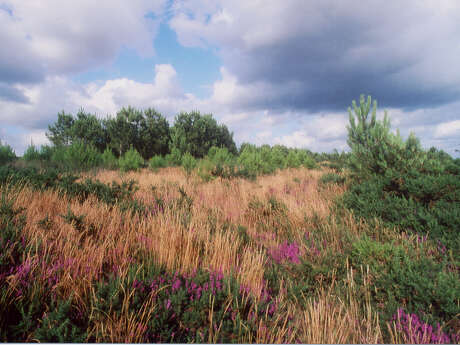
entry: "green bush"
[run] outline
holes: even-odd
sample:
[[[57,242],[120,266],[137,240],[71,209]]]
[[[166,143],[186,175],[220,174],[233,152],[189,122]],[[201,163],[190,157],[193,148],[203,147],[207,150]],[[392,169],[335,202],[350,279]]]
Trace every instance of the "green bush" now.
[[[154,171],[157,171],[159,168],[163,168],[168,166],[168,164],[166,160],[163,156],[159,155],[155,155],[150,159],[149,164],[150,168]]]
[[[14,151],[11,146],[7,145],[3,145],[0,140],[0,165],[3,165],[13,161],[16,159],[16,155]]]
[[[192,172],[196,167],[197,166],[197,162],[196,159],[189,153],[187,152],[183,155],[182,160],[182,166],[188,176],[190,176]]]
[[[28,162],[33,161],[40,160],[41,158],[40,152],[36,147],[36,146],[31,144],[26,150],[23,155],[23,159]]]
[[[305,168],[312,169],[316,167],[316,163],[312,156],[308,154],[305,150],[299,150],[297,153],[298,160],[299,160],[301,165],[305,167]]]
[[[370,96],[366,104],[362,95],[359,109],[353,101],[355,116],[350,111],[350,123],[348,137],[348,142],[352,150],[350,160],[354,178],[351,188],[342,196],[345,206],[354,210],[355,215],[369,219],[380,218],[386,226],[424,234],[428,233],[454,251],[454,255],[459,261],[460,255],[455,248],[459,248],[460,210],[460,167],[448,154],[432,149],[427,152],[421,149],[418,139],[412,135],[404,142],[399,135],[391,134],[387,115],[382,122],[376,120],[376,103],[375,101],[371,119],[367,119],[370,107]]]
[[[116,158],[111,149],[107,147],[104,151],[101,156],[102,165],[106,168],[109,169],[113,169],[117,168],[118,164],[117,158]]]
[[[331,183],[342,185],[345,183],[346,178],[343,176],[339,175],[335,173],[327,173],[323,175],[322,175],[319,181],[321,185],[322,184],[325,185]]]
[[[182,155],[179,149],[178,149],[174,147],[171,150],[171,152],[165,156],[165,159],[169,166],[180,166],[182,162]]]
[[[405,248],[394,243],[380,243],[366,237],[354,243],[350,257],[352,266],[356,268],[368,266],[373,281],[372,298],[375,304],[383,306],[384,319],[389,320],[399,307],[403,307],[408,311],[424,315],[425,321],[434,322],[440,322],[452,320],[460,313],[460,280],[458,274],[450,270],[447,261],[439,262],[425,256],[420,256],[411,248]],[[356,272],[361,272],[358,268]]]
[[[300,167],[302,163],[299,156],[294,150],[290,150],[286,158],[286,167],[293,168],[298,168]]]
[[[136,171],[138,170],[142,167],[144,163],[144,159],[142,157],[135,149],[131,147],[122,157],[120,157],[118,162],[120,169],[124,172],[134,170],[132,171]]]
[[[200,173],[207,174],[214,177],[230,178],[236,176],[236,160],[232,153],[229,152],[227,148],[212,147],[208,152],[207,156],[203,159],[206,163],[199,164]],[[205,173],[205,168],[207,170]]]
[[[101,155],[95,147],[91,145],[88,145],[80,141],[78,141],[68,146],[56,147],[52,153],[51,160],[55,165],[64,170],[73,171],[82,171],[91,169],[100,166],[101,162]]]

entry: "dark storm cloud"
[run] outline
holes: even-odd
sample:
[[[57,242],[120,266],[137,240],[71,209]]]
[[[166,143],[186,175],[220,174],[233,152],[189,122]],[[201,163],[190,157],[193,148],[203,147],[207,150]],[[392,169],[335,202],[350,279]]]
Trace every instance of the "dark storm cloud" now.
[[[280,2],[266,2],[252,7],[243,1],[236,1],[230,5],[223,1],[220,10],[213,7],[208,16],[186,7],[187,16],[178,16],[170,22],[184,44],[206,40],[212,46],[217,46],[228,71],[237,77],[240,84],[244,85],[262,81],[275,86],[291,82],[297,83],[297,87],[288,94],[268,100],[256,98],[253,104],[244,104],[252,108],[265,107],[313,112],[345,110],[361,93],[370,94],[379,100],[382,105],[410,110],[440,106],[460,99],[460,42],[460,5],[455,1],[436,2],[432,1],[382,1],[376,0],[359,3],[328,1],[286,1]],[[224,26],[222,18],[230,18]]]

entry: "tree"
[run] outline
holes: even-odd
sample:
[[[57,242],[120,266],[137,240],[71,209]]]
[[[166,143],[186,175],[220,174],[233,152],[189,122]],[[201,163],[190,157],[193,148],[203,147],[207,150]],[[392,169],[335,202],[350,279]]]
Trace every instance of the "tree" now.
[[[149,108],[144,111],[144,115],[139,134],[139,142],[140,144],[138,148],[139,153],[146,159],[150,158],[156,155],[161,155],[163,156],[169,153],[170,131],[169,124],[165,117],[151,108]]]
[[[147,109],[144,111],[129,107],[120,110],[114,118],[106,119],[104,123],[107,129],[108,136],[110,139],[109,146],[120,156],[129,149],[131,145],[141,154],[144,159],[148,159],[155,155],[163,155],[168,154],[170,137],[169,132],[169,125],[166,119],[152,108]]]
[[[72,143],[78,140],[82,141],[87,144],[92,145],[96,148],[101,152],[103,152],[107,145],[109,140],[107,132],[101,120],[99,120],[96,116],[92,114],[86,113],[81,109],[77,114],[76,119],[74,119],[70,130]]]
[[[405,143],[398,131],[396,134],[390,133],[390,123],[386,110],[382,122],[376,119],[377,102],[373,101],[372,112],[369,119],[369,112],[371,108],[371,96],[368,96],[366,103],[364,95],[361,95],[359,108],[355,101],[352,102],[354,113],[351,108],[348,109],[349,115],[348,138],[347,142],[352,151],[349,162],[351,168],[354,173],[364,178],[371,175],[384,175],[387,170],[392,169],[404,171],[412,167],[421,167],[425,160],[426,154],[421,148],[419,140],[412,133]]]
[[[49,140],[56,146],[70,145],[72,141],[72,128],[74,121],[74,117],[70,114],[65,114],[63,110],[61,113],[58,113],[58,119],[54,125],[49,125],[48,128],[49,132],[45,134]]]
[[[214,146],[219,147],[226,147],[231,153],[236,154],[237,150],[233,138],[233,134],[229,132],[228,128],[224,125],[218,125],[216,121],[211,114],[202,115],[196,111],[189,113],[181,113],[176,116],[174,125],[171,129],[171,149],[176,148],[184,155],[187,151],[195,157],[202,158],[207,154],[210,148]]]
[[[124,153],[133,145],[135,140],[135,136],[136,118],[138,114],[136,112],[133,108],[129,107],[130,108],[122,108],[117,114],[114,118],[108,118],[103,122],[107,130],[108,136],[110,138],[109,145],[120,158]],[[131,118],[131,121],[128,120]]]

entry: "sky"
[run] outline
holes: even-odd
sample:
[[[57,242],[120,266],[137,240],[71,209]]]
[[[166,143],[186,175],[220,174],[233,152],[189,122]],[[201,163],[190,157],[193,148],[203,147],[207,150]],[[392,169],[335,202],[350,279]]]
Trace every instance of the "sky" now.
[[[378,101],[378,115],[387,110],[393,129],[398,128],[404,138],[412,131],[426,148],[434,146],[458,158],[460,147],[460,2],[456,0],[369,0],[365,1],[301,0],[129,0],[5,0],[0,0],[0,139],[11,145],[19,156],[30,143],[37,145],[47,144],[46,132],[61,110],[74,114],[81,108],[100,117],[113,116],[123,107],[154,108],[166,117],[171,125],[179,112],[197,110],[204,114],[211,113],[218,122],[226,124],[233,133],[236,143],[279,144],[322,152],[348,150],[346,142],[348,117],[347,109],[361,94],[370,95]]]

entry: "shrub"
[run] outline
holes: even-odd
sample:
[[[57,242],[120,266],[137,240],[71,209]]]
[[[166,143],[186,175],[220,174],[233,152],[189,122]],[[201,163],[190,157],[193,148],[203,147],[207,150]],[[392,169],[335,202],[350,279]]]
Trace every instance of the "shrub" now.
[[[300,157],[298,156],[294,150],[290,150],[286,158],[286,167],[293,168],[297,168],[301,166],[302,162],[300,161]]]
[[[26,161],[33,161],[40,160],[41,158],[40,151],[34,146],[36,145],[30,145],[26,150],[23,155],[23,159]]]
[[[346,178],[343,176],[339,175],[335,173],[327,173],[323,175],[322,175],[319,181],[320,183],[324,185],[326,184],[333,183],[337,184],[342,185],[345,183]]]
[[[182,162],[182,155],[179,149],[178,149],[174,147],[171,150],[171,152],[165,156],[165,159],[169,166],[180,166]]]
[[[160,168],[163,168],[167,166],[168,165],[166,160],[163,156],[159,155],[155,155],[150,159],[149,164],[150,168],[154,171],[156,171]]]
[[[0,165],[3,165],[13,161],[16,159],[16,155],[14,151],[11,146],[7,145],[2,145],[1,141],[0,144]]]
[[[119,162],[118,163],[121,170],[125,172],[128,171],[132,170],[136,171],[142,167],[144,163],[144,159],[142,157],[135,149],[131,147],[123,156],[119,158]]]
[[[305,167],[305,168],[312,169],[316,167],[316,163],[314,159],[304,150],[300,150],[297,152],[298,160],[299,160],[301,165]]]
[[[117,166],[117,159],[110,148],[107,147],[102,154],[101,157],[102,164],[105,168],[110,169],[115,169]]]
[[[80,141],[78,141],[68,146],[56,147],[51,157],[51,161],[59,167],[65,170],[74,171],[88,170],[96,167],[101,164],[101,155],[95,147],[91,145],[88,145]]]
[[[54,149],[52,146],[46,145],[42,145],[40,149],[40,159],[48,162],[51,161],[51,158],[54,151]]]
[[[207,155],[204,160],[208,162],[200,165],[201,173],[206,173],[214,177],[230,178],[236,175],[235,168],[236,160],[234,156],[225,147],[221,148],[216,147],[212,147],[209,151]],[[204,172],[203,169],[208,169],[208,171]]]
[[[182,166],[184,169],[188,177],[189,176],[190,176],[192,172],[195,168],[197,164],[197,163],[196,159],[189,153],[187,152],[183,155],[182,160]]]
[[[383,305],[384,319],[389,320],[399,307],[404,306],[408,311],[423,314],[426,322],[451,320],[457,316],[460,311],[459,303],[460,289],[460,281],[457,273],[449,271],[447,262],[436,262],[434,259],[418,255],[413,249],[404,247],[395,243],[380,243],[365,237],[353,244],[350,257],[352,266],[358,268],[368,266],[375,287],[372,293],[372,298],[375,304]]]

